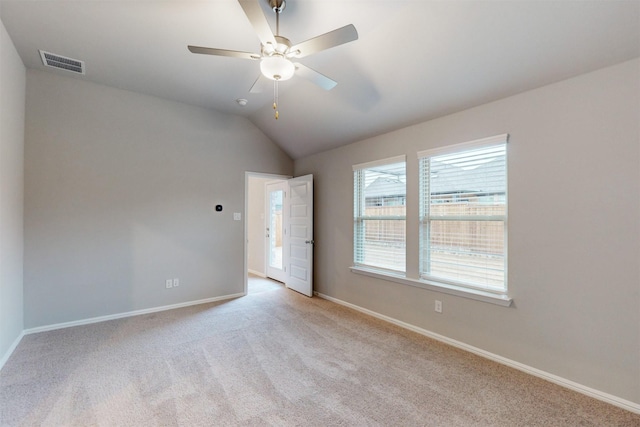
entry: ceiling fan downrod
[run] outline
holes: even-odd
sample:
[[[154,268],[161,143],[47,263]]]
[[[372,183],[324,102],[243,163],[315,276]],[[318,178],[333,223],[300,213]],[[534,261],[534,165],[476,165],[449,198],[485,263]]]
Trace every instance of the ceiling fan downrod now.
[[[285,9],[286,5],[285,0],[269,0],[269,4],[272,9],[276,15],[276,29],[275,36],[278,38],[280,34],[279,29],[279,21],[280,13]],[[278,81],[280,80],[280,76],[274,76],[274,100],[273,105],[275,121],[279,119],[278,102]]]
[[[269,4],[273,11],[275,12],[276,16],[276,31],[275,35],[279,37],[279,17],[281,12],[285,9],[286,5],[286,4],[285,0],[269,0]]]

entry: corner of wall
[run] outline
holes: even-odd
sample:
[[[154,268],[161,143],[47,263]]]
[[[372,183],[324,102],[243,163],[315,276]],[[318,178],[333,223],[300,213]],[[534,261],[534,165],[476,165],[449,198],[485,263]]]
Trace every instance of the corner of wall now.
[[[0,370],[22,338],[24,326],[23,282],[24,226],[24,137],[26,86],[26,69],[2,22],[0,21],[0,148],[1,153],[0,160]]]

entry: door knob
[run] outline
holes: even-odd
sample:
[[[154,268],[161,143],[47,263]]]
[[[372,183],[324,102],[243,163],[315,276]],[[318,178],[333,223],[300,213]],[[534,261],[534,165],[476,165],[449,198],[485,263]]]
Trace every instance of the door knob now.
[[[314,240],[306,240],[305,243],[308,244],[314,244]]]

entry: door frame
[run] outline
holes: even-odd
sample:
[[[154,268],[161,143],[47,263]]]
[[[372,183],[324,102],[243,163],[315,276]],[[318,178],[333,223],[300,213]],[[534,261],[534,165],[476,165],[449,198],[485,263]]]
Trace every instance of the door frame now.
[[[244,232],[243,253],[244,278],[243,295],[247,296],[248,290],[248,221],[249,189],[249,177],[273,179],[274,181],[281,180],[288,180],[293,177],[289,175],[282,175],[245,171],[244,209]],[[266,263],[265,265],[265,271],[266,269]]]

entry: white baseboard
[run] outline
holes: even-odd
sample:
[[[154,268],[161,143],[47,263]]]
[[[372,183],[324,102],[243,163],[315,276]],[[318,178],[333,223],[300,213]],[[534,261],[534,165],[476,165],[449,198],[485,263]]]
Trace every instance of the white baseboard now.
[[[254,270],[248,269],[248,273],[262,278],[266,278],[267,277],[265,273],[256,271]]]
[[[244,293],[239,293],[223,296],[204,299],[182,303],[139,310],[85,319],[49,325],[27,329],[23,331],[23,335],[25,335],[54,330],[84,325],[101,322],[146,314],[197,305],[214,302],[232,299],[244,296]]]
[[[464,343],[430,331],[401,321],[396,319],[321,293],[313,292],[316,296],[385,321],[455,347],[469,352],[540,378],[588,396],[605,402],[629,411],[635,413],[640,414],[640,404],[626,400],[621,398],[586,386],[550,373],[535,368]]]
[[[25,334],[23,330],[18,337],[17,337],[9,348],[0,360],[0,370],[2,369],[18,345]]]

